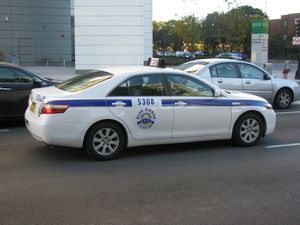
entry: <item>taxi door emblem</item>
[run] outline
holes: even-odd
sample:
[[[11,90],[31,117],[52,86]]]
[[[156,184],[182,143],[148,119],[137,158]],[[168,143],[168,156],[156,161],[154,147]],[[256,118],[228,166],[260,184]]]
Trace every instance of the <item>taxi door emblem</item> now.
[[[139,111],[136,117],[137,123],[138,126],[143,129],[148,129],[152,127],[153,126],[155,122],[156,116],[153,110],[149,109],[150,108],[146,108]]]

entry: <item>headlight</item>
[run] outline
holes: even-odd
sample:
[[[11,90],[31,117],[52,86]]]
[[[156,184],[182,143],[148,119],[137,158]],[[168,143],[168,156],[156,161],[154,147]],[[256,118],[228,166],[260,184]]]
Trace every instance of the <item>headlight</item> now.
[[[270,103],[266,103],[264,106],[268,109],[273,109],[273,107]]]

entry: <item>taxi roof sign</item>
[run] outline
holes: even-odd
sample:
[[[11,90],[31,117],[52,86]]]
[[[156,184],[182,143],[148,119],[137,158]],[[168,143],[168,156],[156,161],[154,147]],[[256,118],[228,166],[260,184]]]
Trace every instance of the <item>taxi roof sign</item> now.
[[[164,59],[156,58],[149,58],[147,64],[147,66],[157,67],[160,68],[164,68],[166,67],[165,62],[165,60]]]

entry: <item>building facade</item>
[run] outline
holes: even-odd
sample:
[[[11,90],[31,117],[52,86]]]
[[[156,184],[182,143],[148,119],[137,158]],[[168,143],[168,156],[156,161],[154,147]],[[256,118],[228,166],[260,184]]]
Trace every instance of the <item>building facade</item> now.
[[[89,70],[94,68],[112,65],[142,65],[146,59],[152,55],[152,0],[147,0],[75,0],[74,5],[75,27],[75,64],[76,70]]]
[[[25,65],[32,65],[61,64],[67,62],[71,62],[71,17],[70,0],[53,0],[49,1],[33,0],[0,0],[0,60],[10,61],[12,57],[17,58],[20,64]]]
[[[295,14],[282,15],[280,19],[276,19],[272,20],[269,21],[269,30],[270,40],[278,39],[279,38],[282,42],[283,47],[286,48],[293,48],[292,41],[292,37],[295,36],[295,20],[296,18],[300,18],[300,13],[293,13]]]
[[[109,65],[142,65],[146,59],[152,55],[152,0],[53,0],[49,1],[41,0],[0,0],[0,61],[12,61],[12,58],[16,59],[22,65],[67,65],[75,63],[76,70],[88,70]]]

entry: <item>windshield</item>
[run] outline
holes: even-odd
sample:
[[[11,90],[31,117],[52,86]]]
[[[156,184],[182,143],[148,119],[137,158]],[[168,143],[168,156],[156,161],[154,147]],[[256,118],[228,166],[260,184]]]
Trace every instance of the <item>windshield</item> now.
[[[102,82],[106,80],[111,78],[114,75],[110,73],[103,71],[90,71],[90,72],[82,74],[73,78],[67,80],[59,84],[58,84],[54,86],[62,90],[70,92],[74,92],[81,91],[90,87],[94,85]]]
[[[179,65],[177,68],[177,69],[190,73],[194,74],[199,70],[206,66],[209,63],[207,62],[202,61],[198,61],[196,62],[192,62],[185,64]]]

